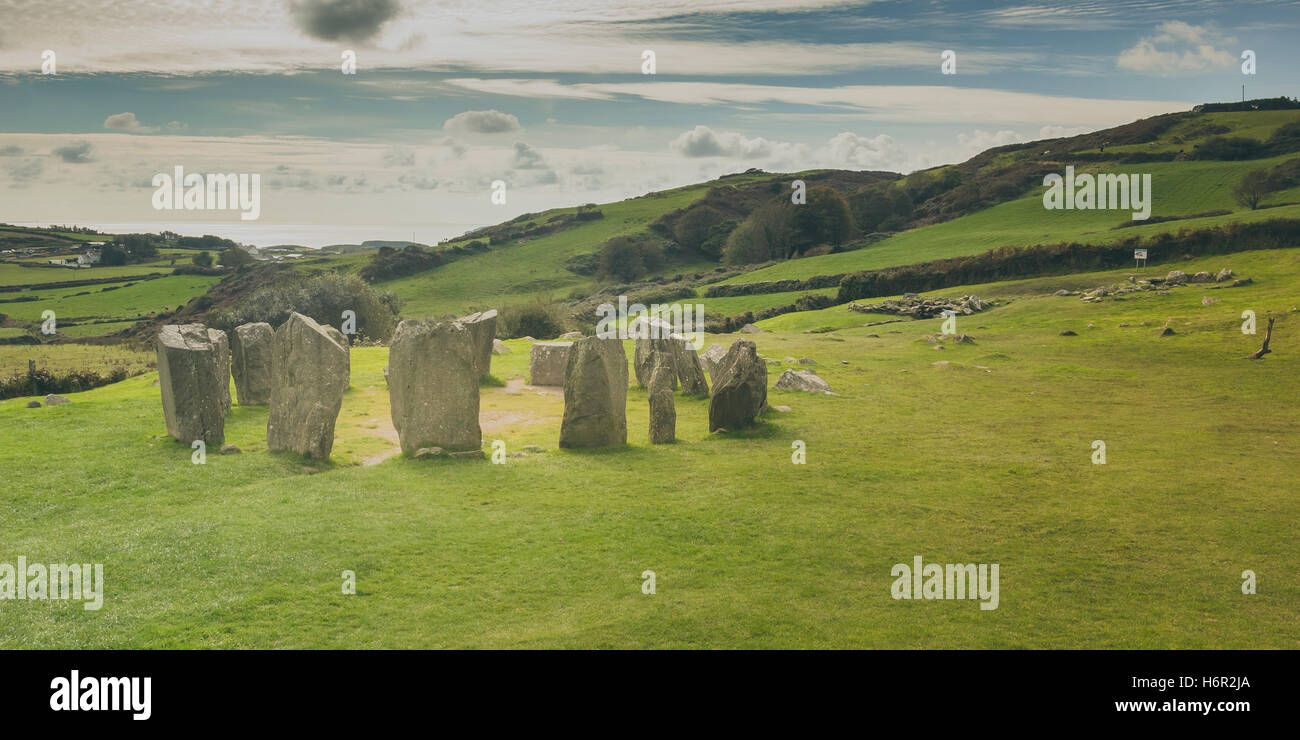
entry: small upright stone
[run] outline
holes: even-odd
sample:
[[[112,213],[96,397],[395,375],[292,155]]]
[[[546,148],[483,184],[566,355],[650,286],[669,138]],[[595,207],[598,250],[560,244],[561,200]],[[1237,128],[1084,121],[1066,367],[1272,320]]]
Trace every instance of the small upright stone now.
[[[157,337],[157,360],[163,408],[168,434],[187,445],[200,439],[210,446],[218,446],[224,442],[224,415],[216,355],[218,350],[205,326],[196,323],[164,326]]]
[[[569,357],[573,342],[537,342],[531,346],[530,363],[530,384],[536,386],[564,386]]]
[[[272,358],[272,383],[267,431],[268,450],[272,452],[288,451],[318,459],[327,459],[332,448],[335,424],[345,392],[349,385],[350,363],[347,339],[337,329],[319,324],[309,317],[295,312],[275,331]]]
[[[586,337],[574,343],[569,353],[564,385],[564,410],[559,443],[561,448],[582,448],[625,445],[627,439],[626,416],[626,399],[628,383],[628,363],[621,339]]]
[[[653,444],[671,443],[675,438],[675,424],[676,418],[672,384],[670,380],[674,372],[662,357],[654,366],[650,374],[649,387],[649,441]]]
[[[455,320],[469,331],[475,350],[475,361],[479,378],[490,374],[491,366],[491,358],[493,353],[498,312],[493,309],[485,312],[480,312]]]
[[[710,432],[722,429],[733,431],[753,424],[766,405],[767,385],[766,363],[757,355],[756,346],[752,341],[736,340],[718,365],[715,376],[713,392],[709,406],[709,420]]]
[[[389,390],[392,418],[403,453],[417,456],[420,449],[437,447],[450,452],[475,451],[481,448],[479,377],[482,342],[472,326],[458,321],[444,323],[426,320],[403,320],[394,333],[389,353],[390,369]]]
[[[240,325],[231,334],[232,370],[238,401],[241,406],[264,405],[269,403],[272,381],[271,369],[274,338],[274,330],[268,323],[256,322]]]

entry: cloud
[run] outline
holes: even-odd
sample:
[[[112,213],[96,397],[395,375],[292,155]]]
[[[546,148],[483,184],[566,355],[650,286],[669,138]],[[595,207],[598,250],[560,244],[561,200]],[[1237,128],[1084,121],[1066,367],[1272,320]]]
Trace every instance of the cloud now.
[[[126,131],[131,132],[147,132],[156,131],[156,128],[143,126],[138,120],[134,113],[128,112],[124,112],[110,115],[104,121],[103,126],[105,129]]]
[[[38,159],[22,159],[6,169],[8,173],[15,185],[27,184],[37,179],[42,173],[44,169],[44,164],[42,160]]]
[[[870,138],[847,132],[842,132],[831,139],[826,146],[818,150],[818,159],[831,166],[866,169],[881,169],[898,170],[903,168],[907,160],[906,152],[889,135],[883,134]]]
[[[415,163],[415,155],[414,151],[406,147],[398,146],[394,146],[385,151],[383,155],[383,163],[385,167],[412,167]]]
[[[511,165],[514,169],[545,169],[547,166],[545,161],[541,154],[524,142],[516,141],[514,144],[514,153],[512,158]]]
[[[736,132],[718,132],[707,126],[698,125],[693,129],[683,133],[670,143],[670,148],[687,157],[728,157],[740,159],[751,159],[769,157],[772,153],[772,143],[762,138],[748,138]]]
[[[79,140],[53,149],[52,153],[66,163],[80,164],[92,161],[92,152],[93,148],[89,141],[83,140]]]
[[[302,31],[312,37],[325,41],[346,40],[361,42],[367,41],[378,35],[383,26],[399,14],[402,5],[396,0],[292,0],[289,5],[290,15]]]
[[[446,121],[443,126],[444,130],[465,133],[477,133],[490,134],[511,132],[520,130],[521,126],[517,117],[511,114],[501,112],[494,109],[488,110],[471,110],[457,114]]]
[[[1075,126],[1071,127],[1055,125],[1043,125],[1038,132],[1038,139],[1046,139],[1071,137],[1088,133],[1095,131],[1098,127],[1088,126]]]
[[[1156,26],[1157,36],[1144,37],[1134,46],[1121,52],[1116,63],[1119,68],[1143,74],[1166,76],[1230,68],[1237,63],[1237,55],[1216,46],[1236,40],[1229,37],[1222,37],[1210,27],[1192,25],[1179,21],[1170,21]]]

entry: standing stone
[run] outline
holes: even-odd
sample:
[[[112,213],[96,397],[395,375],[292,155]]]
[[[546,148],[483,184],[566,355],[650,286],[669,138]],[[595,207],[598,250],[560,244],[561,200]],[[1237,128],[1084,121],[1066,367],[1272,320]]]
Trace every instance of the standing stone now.
[[[235,328],[231,336],[232,369],[238,401],[241,406],[262,405],[269,403],[272,383],[271,369],[274,339],[274,330],[268,323],[258,322],[245,324]]]
[[[766,405],[767,383],[766,363],[758,357],[755,343],[744,340],[736,340],[718,365],[715,373],[713,393],[709,406],[709,423],[711,432],[721,429],[736,430],[753,424]]]
[[[655,365],[650,375],[649,388],[649,439],[652,444],[660,444],[672,442],[675,438],[675,424],[676,418],[672,384],[670,380],[674,374],[669,364],[661,359]]]
[[[231,353],[228,338],[224,331],[208,328],[208,333],[215,350],[213,359],[216,364],[216,371],[218,375],[222,402],[222,413],[228,415],[231,408],[230,383],[231,379]]]
[[[347,339],[337,329],[319,324],[309,317],[295,312],[275,331],[272,356],[272,382],[267,433],[268,450],[272,452],[288,451],[319,459],[328,459],[334,440],[334,429],[344,393],[349,386],[350,364]]]
[[[479,391],[481,340],[473,326],[458,321],[402,320],[394,333],[389,354],[389,391],[392,419],[404,454],[415,455],[420,449],[437,447],[450,452],[479,451],[482,443],[479,421],[480,398]]]
[[[695,350],[691,340],[677,335],[668,340],[674,369],[677,378],[681,383],[683,392],[688,395],[704,397],[709,395],[709,386],[698,354]]]
[[[475,361],[479,378],[490,374],[491,357],[493,353],[496,327],[498,312],[494,309],[476,313],[456,320],[470,332],[475,348]]]
[[[531,345],[530,362],[530,384],[538,386],[564,386],[566,382],[565,378],[568,366],[569,357],[573,342],[538,342]]]
[[[677,387],[677,378],[670,356],[672,349],[669,338],[637,338],[635,344],[633,367],[637,383],[640,387],[648,388],[651,377],[651,373],[656,363],[656,359],[661,356],[669,360],[669,377],[667,381],[674,391]]]
[[[569,353],[564,385],[564,412],[559,443],[561,448],[581,448],[625,445],[627,437],[626,416],[626,399],[628,383],[628,364],[622,341],[614,338],[606,339],[587,337],[575,342]]]
[[[709,375],[716,382],[716,369],[718,364],[726,354],[727,350],[719,344],[714,343],[708,347],[700,358],[702,365]]]
[[[224,442],[224,414],[218,374],[217,350],[206,327],[201,324],[165,325],[157,337],[157,361],[163,408],[168,434],[186,444],[200,439],[210,446],[218,446]]]

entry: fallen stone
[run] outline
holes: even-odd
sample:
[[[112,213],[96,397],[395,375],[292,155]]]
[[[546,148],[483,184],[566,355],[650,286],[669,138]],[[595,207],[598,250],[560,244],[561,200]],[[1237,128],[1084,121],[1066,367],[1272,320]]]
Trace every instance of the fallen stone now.
[[[440,457],[444,455],[444,450],[440,447],[426,447],[416,450],[412,456],[416,459],[423,459],[435,457]]]
[[[241,454],[242,450],[237,445],[231,444],[223,444],[219,451],[221,455],[236,454]]]
[[[335,425],[344,394],[350,382],[350,361],[348,340],[335,328],[319,324],[309,317],[295,312],[275,332],[272,360],[272,385],[267,430],[267,449],[272,452],[292,452],[316,459],[327,459],[333,446]]]
[[[27,403],[26,406],[28,408],[38,408],[42,407],[41,401],[33,400]]]
[[[232,360],[231,370],[236,388],[238,402],[241,406],[264,405],[269,403],[272,380],[271,368],[274,340],[274,330],[267,322],[246,323],[235,328],[230,336]]]
[[[531,345],[530,362],[530,384],[536,386],[563,386],[568,365],[568,360],[573,342],[539,342]]]
[[[628,384],[628,363],[621,339],[586,337],[574,343],[568,354],[568,363],[564,383],[564,411],[559,442],[559,447],[567,449],[625,445],[627,438],[626,415],[626,399]]]
[[[789,413],[793,410],[791,407],[783,405],[776,405],[770,407],[775,411],[783,413]]]
[[[492,354],[505,354],[511,352],[510,348],[502,341],[494,338],[492,346]]]
[[[759,359],[755,345],[752,341],[736,340],[718,364],[712,395],[709,405],[709,426],[711,432],[724,429],[733,431],[752,425],[767,404],[767,377],[766,364]]]
[[[1067,330],[1060,332],[1060,336],[1077,336],[1077,333],[1071,330]]]
[[[762,330],[752,324],[745,324],[739,331],[746,334],[753,334],[762,333]]]
[[[1177,270],[1171,270],[1164,279],[1166,283],[1173,284],[1178,284],[1187,283],[1188,277],[1185,272]]]
[[[1201,300],[1203,306],[1208,306],[1218,302],[1222,299],[1216,297],[1204,296]]]
[[[774,385],[775,389],[781,390],[826,393],[833,393],[833,388],[824,380],[808,371],[799,371],[787,369],[782,374]]]
[[[476,450],[467,450],[452,452],[448,454],[448,457],[455,459],[485,459],[485,454],[481,448]]]
[[[195,323],[165,326],[160,330],[157,340],[157,359],[162,403],[168,434],[187,445],[200,439],[210,446],[220,445],[224,440],[224,413],[216,355],[218,350],[205,326]]]
[[[798,364],[805,365],[817,365],[817,362],[807,357],[803,357],[798,360]]]
[[[394,333],[389,352],[390,372],[389,392],[392,421],[404,454],[411,455],[423,448],[439,447],[451,451],[480,450],[481,444],[479,381],[483,348],[489,346],[475,328],[458,321],[408,320],[401,321]]]
[[[1223,268],[1215,275],[1215,282],[1223,282],[1227,280],[1232,279],[1234,274],[1232,270],[1227,268]]]
[[[45,406],[55,406],[69,403],[70,399],[60,395],[50,394],[45,397]]]

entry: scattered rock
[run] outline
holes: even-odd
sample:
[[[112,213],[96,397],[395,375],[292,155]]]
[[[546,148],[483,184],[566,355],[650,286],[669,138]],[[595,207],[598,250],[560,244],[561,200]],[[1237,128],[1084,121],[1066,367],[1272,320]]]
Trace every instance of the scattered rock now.
[[[493,338],[492,353],[495,354],[505,354],[511,352],[510,349],[502,340]]]
[[[799,371],[787,369],[782,374],[774,385],[775,389],[782,390],[824,393],[833,393],[833,388],[824,380],[809,371]]]
[[[483,348],[488,344],[474,327],[459,321],[408,320],[401,321],[394,333],[389,352],[391,374],[389,391],[392,419],[403,452],[409,455],[423,448],[438,447],[451,451],[479,450],[482,443],[479,415],[480,407],[479,384]]]
[[[1220,302],[1221,299],[1216,297],[1204,296],[1201,300],[1202,306],[1209,306],[1215,303]]]
[[[1214,281],[1214,277],[1208,271],[1200,271],[1191,276],[1190,281],[1197,283],[1211,282]]]
[[[1223,268],[1215,275],[1215,282],[1223,282],[1233,278],[1234,273],[1231,269]]]
[[[242,450],[237,445],[231,444],[223,444],[219,451],[221,455],[236,454],[241,454]]]
[[[782,361],[786,363],[796,363],[797,359],[791,356],[785,356]]]
[[[798,364],[803,365],[817,365],[817,362],[805,356],[798,360]]]
[[[744,324],[739,331],[740,333],[753,334],[762,333],[762,330],[752,324]]]
[[[1171,327],[1166,327],[1161,330],[1160,336],[1170,336],[1176,333]]]
[[[1231,287],[1239,287],[1247,285],[1253,284],[1253,279],[1249,278],[1244,278],[1242,279],[1236,279],[1231,283]]]
[[[767,377],[766,364],[760,361],[754,343],[746,340],[736,340],[718,364],[714,382],[713,394],[709,404],[709,425],[711,433],[723,429],[736,430],[753,424],[766,405],[767,387]]]
[[[26,405],[27,408],[39,408],[42,406],[41,402],[36,400],[31,400]]]
[[[907,316],[918,319],[931,318],[942,315],[946,311],[951,311],[957,314],[970,315],[996,305],[992,302],[983,300],[972,294],[958,298],[929,298],[923,299],[912,293],[906,293],[899,299],[890,299],[878,304],[860,304],[855,302],[848,304],[847,308],[854,311],[872,313],[889,313]],[[871,326],[886,322],[872,322],[865,326]]]
[[[1177,270],[1171,270],[1164,279],[1165,282],[1171,284],[1180,284],[1188,282],[1188,277],[1185,272]]]
[[[539,342],[532,345],[530,357],[530,384],[536,386],[565,386],[565,374],[567,370],[570,351],[574,342]]]
[[[559,442],[561,448],[583,448],[625,445],[627,436],[626,419],[626,398],[628,383],[628,364],[622,341],[615,338],[586,337],[573,343],[569,353],[564,382],[564,409]]]
[[[793,410],[791,407],[783,405],[776,405],[770,407],[775,411],[783,413],[789,413]]]
[[[328,459],[334,440],[334,430],[343,395],[350,382],[350,361],[348,340],[333,326],[322,326],[307,316],[294,312],[275,332],[272,359],[272,384],[267,431],[267,445],[270,452],[288,451],[318,459]]]
[[[1126,323],[1122,323],[1118,324],[1119,329],[1120,328],[1126,328],[1130,326],[1130,324]]]
[[[163,410],[169,435],[186,444],[202,439],[208,446],[219,446],[224,440],[224,413],[216,355],[218,351],[205,325],[194,323],[164,326],[157,337],[157,359]]]
[[[55,406],[69,403],[70,399],[60,395],[50,394],[45,397],[45,406]]]
[[[256,322],[241,325],[235,328],[230,337],[232,360],[231,370],[236,388],[238,402],[241,406],[264,405],[269,403],[272,380],[271,368],[274,339],[274,330],[268,323]]]
[[[1071,330],[1067,330],[1060,332],[1060,336],[1077,336],[1077,333]]]

